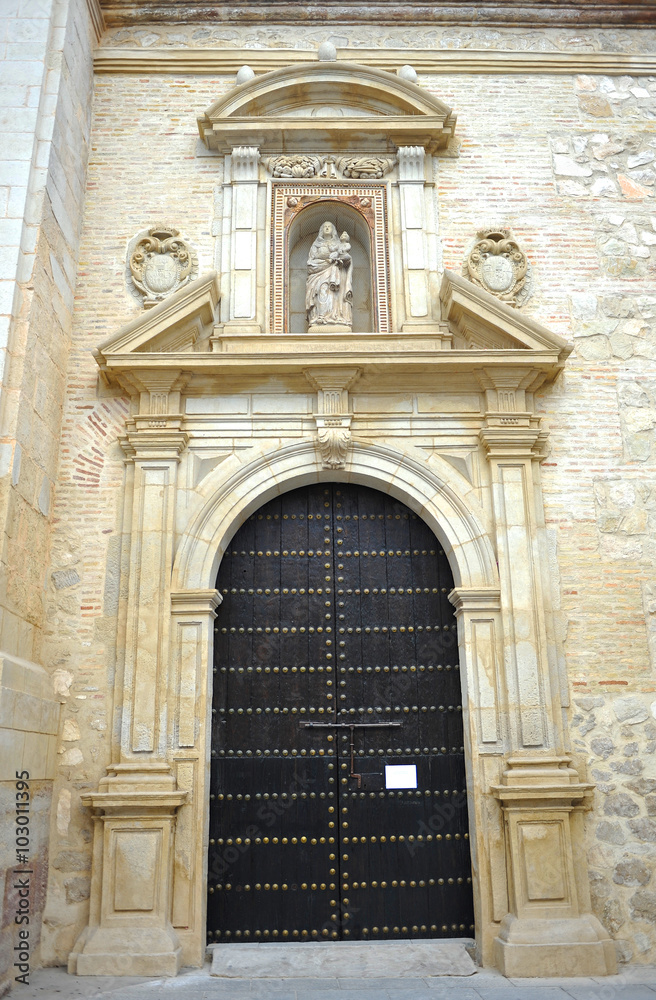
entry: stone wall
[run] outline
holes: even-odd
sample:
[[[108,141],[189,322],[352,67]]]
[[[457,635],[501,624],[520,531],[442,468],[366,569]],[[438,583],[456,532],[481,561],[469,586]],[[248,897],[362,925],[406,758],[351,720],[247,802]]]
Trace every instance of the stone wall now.
[[[656,433],[656,381],[650,371],[653,336],[653,193],[646,156],[654,149],[653,79],[529,75],[500,76],[422,75],[420,82],[458,111],[459,157],[437,160],[436,181],[444,264],[457,272],[476,230],[488,225],[511,227],[533,265],[532,293],[523,311],[576,343],[561,380],[540,398],[540,409],[551,434],[551,453],[543,467],[547,523],[553,553],[554,583],[563,658],[572,691],[571,724],[577,761],[601,786],[586,822],[596,911],[621,942],[621,954],[636,961],[656,961],[651,800],[655,647],[655,597],[652,584]],[[55,513],[56,523],[48,584],[46,666],[58,679],[66,703],[55,798],[58,821],[53,833],[48,912],[47,961],[62,963],[86,920],[91,824],[79,794],[95,788],[109,759],[113,730],[111,692],[120,659],[124,597],[119,583],[124,525],[122,455],[116,443],[128,410],[127,400],[99,384],[92,349],[140,312],[125,277],[125,250],[132,236],[160,220],[179,228],[198,250],[200,274],[211,269],[215,250],[211,223],[220,164],[199,145],[195,117],[235,83],[226,76],[114,74],[96,77],[92,140]],[[654,51],[654,32],[572,32],[442,28],[411,33],[415,46],[581,51]],[[206,46],[314,48],[325,37],[319,29],[183,27],[157,25],[112,31],[103,44],[123,47]],[[337,45],[407,47],[403,29],[354,29],[330,36]],[[243,452],[253,443],[243,423],[227,428],[221,445]],[[278,414],[278,426],[265,430],[271,445],[300,432],[300,423]],[[634,716],[624,714],[635,701],[641,706]],[[208,454],[208,468],[221,457]]]
[[[656,703],[652,695],[629,695],[612,698],[599,694],[575,695],[572,722],[573,749],[589,763],[589,776],[596,784],[594,814],[588,818],[588,863],[593,910],[619,945],[619,957],[625,961],[653,960],[656,919],[656,768],[654,764],[656,749]]]
[[[30,860],[35,873],[32,884],[31,965],[37,965],[47,875],[49,826],[59,702],[51,679],[39,666],[44,610],[44,582],[57,474],[62,410],[73,306],[91,112],[92,52],[96,39],[85,0],[27,0],[3,6],[6,14],[0,30],[0,294],[0,647],[5,665],[0,681],[1,745],[0,756],[3,830],[15,825],[15,771],[30,771],[33,819]],[[1,862],[4,909],[0,946],[0,992],[12,977],[13,913],[12,867],[16,864],[14,839],[4,847]]]

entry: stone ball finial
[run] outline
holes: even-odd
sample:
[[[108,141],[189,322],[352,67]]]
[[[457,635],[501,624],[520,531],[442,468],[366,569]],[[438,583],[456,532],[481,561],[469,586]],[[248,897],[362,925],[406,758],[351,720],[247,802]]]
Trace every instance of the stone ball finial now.
[[[236,83],[239,85],[254,79],[255,75],[254,70],[249,65],[245,64],[238,71],[236,77]]]
[[[397,70],[397,75],[402,79],[409,82],[417,83],[418,75],[416,71],[412,65],[406,64]]]
[[[320,61],[335,61],[337,57],[337,51],[335,45],[329,41],[325,41],[320,44],[318,51],[318,57]]]

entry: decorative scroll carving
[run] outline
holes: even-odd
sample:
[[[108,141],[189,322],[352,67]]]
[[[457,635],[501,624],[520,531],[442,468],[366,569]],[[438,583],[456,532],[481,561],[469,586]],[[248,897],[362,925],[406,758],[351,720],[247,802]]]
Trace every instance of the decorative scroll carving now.
[[[310,383],[317,391],[318,411],[315,415],[318,447],[324,469],[338,469],[344,467],[351,442],[351,426],[352,414],[348,412],[349,408],[348,391],[360,376],[361,370],[357,368],[337,368],[333,369],[306,369],[304,373]]]
[[[147,231],[147,235],[141,237],[128,255],[128,266],[133,285],[143,297],[144,308],[148,308],[163,300],[189,282],[198,272],[198,263],[196,254],[185,240],[179,237],[179,229],[166,225],[157,225]]]
[[[336,166],[343,176],[347,178],[372,180],[383,178],[397,163],[396,157],[372,156],[349,156],[336,158]]]
[[[270,156],[263,159],[263,163],[272,176],[278,178],[306,178],[318,176],[324,163],[320,156],[299,154],[297,155],[288,155]]]
[[[393,156],[344,156],[338,157],[309,154],[284,154],[265,157],[262,162],[273,178],[295,179],[322,176],[340,176],[344,178],[370,180],[380,179],[392,170],[398,160]]]
[[[527,279],[529,267],[528,260],[508,229],[485,229],[479,231],[474,245],[467,256],[463,268],[463,275],[476,284],[503,301],[513,306],[521,305],[528,295]]]
[[[339,469],[344,467],[351,441],[351,414],[333,417],[316,417],[317,431],[317,436],[323,469]]]
[[[258,180],[258,165],[260,158],[259,148],[256,146],[235,146],[232,150],[231,156],[232,166],[232,180],[237,182]]]

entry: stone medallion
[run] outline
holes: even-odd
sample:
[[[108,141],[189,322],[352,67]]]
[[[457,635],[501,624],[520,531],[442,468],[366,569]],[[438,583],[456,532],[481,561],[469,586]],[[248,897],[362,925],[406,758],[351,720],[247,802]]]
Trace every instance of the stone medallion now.
[[[128,260],[129,276],[136,292],[142,297],[144,308],[151,307],[177,290],[197,275],[198,267],[196,255],[187,242],[179,236],[179,230],[169,226],[158,225],[132,240],[128,250]]]
[[[508,229],[485,229],[478,232],[476,240],[466,256],[463,273],[471,281],[512,306],[522,305],[528,295],[527,279],[530,266],[526,257]]]

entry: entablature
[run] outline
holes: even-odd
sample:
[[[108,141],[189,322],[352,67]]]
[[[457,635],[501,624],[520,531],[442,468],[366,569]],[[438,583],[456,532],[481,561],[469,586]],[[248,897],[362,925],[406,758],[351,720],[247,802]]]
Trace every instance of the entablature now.
[[[346,367],[358,369],[361,383],[382,392],[411,384],[422,391],[484,393],[486,410],[524,411],[525,395],[556,378],[572,348],[565,340],[450,270],[444,272],[440,293],[443,321],[430,331],[385,333],[263,334],[245,332],[225,334],[213,324],[219,298],[218,276],[214,272],[203,276],[131,322],[101,344],[95,355],[105,381],[145,400],[158,400],[158,413],[167,412],[158,397],[170,390],[179,405],[180,390],[193,395],[228,381],[234,388],[242,384],[245,390],[256,380],[269,377],[292,381],[302,379],[308,369],[330,372]]]

